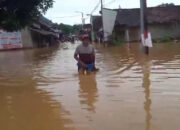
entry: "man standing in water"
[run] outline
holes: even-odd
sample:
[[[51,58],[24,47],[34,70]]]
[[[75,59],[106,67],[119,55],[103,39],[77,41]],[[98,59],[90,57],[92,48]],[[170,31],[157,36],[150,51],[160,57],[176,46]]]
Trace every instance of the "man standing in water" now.
[[[82,44],[81,44],[77,47],[75,52],[74,57],[78,62],[78,70],[80,73],[84,73],[85,71],[90,72],[98,70],[95,67],[95,51],[94,47],[90,44],[89,36],[86,34],[82,36]]]

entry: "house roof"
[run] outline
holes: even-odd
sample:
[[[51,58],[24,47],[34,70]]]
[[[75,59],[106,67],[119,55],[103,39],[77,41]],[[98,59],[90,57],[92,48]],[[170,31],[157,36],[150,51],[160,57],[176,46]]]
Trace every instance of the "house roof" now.
[[[30,28],[31,31],[38,33],[45,36],[50,35],[56,37],[58,36],[55,34],[55,33],[44,30],[42,30]]]
[[[180,6],[174,6],[170,7],[156,7],[148,8],[147,11],[147,15],[148,23],[150,24],[157,23],[165,23],[180,22],[180,14],[179,16],[180,10]],[[118,9],[118,14],[116,20],[116,25],[122,25],[130,27],[135,27],[140,26],[140,9]]]
[[[53,25],[52,21],[51,21],[45,17],[44,16],[40,16],[39,19],[39,23],[49,28],[53,26]]]

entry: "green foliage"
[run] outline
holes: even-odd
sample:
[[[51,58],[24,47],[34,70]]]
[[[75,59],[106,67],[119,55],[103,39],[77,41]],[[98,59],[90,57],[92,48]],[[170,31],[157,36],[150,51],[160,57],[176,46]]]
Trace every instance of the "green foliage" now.
[[[82,25],[78,25],[80,24],[76,25],[73,25],[72,33],[75,33],[76,31],[80,31],[82,27]]]
[[[76,31],[80,31],[81,27],[81,25],[72,25],[74,26],[63,24],[62,23],[58,25],[58,29],[62,30],[64,34],[69,35],[71,32],[72,34],[75,33]]]
[[[72,31],[72,26],[71,25],[61,24],[60,23],[59,27],[63,32],[65,34],[70,34]]]
[[[40,15],[45,13],[47,10],[53,6],[53,0],[0,0],[0,28],[4,29],[8,31],[11,31],[18,30],[25,27],[26,26],[32,24],[33,21],[37,19]]]
[[[112,38],[112,45],[123,45],[121,44],[125,43],[124,35],[118,35],[114,32],[113,31]]]
[[[172,36],[165,35],[164,37],[160,38],[154,40],[154,42],[159,43],[165,43],[170,42],[174,39],[173,38]]]
[[[172,7],[176,5],[173,3],[161,3],[163,4],[156,6],[159,7]]]

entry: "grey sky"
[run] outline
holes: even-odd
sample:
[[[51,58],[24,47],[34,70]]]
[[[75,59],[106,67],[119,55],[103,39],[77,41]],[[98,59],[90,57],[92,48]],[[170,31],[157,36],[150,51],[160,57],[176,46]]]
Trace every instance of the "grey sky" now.
[[[60,23],[71,24],[71,25],[76,24],[80,24],[81,22],[81,14],[76,12],[76,11],[80,11],[85,13],[83,14],[89,14],[97,4],[98,4],[99,0],[53,0],[55,1],[54,6],[53,8],[49,9],[46,15],[45,16],[50,19],[54,22]],[[104,0],[105,7],[108,8],[119,8],[120,5],[121,7],[122,8],[139,8],[140,3],[139,5],[140,0]],[[149,7],[156,6],[162,3],[173,3],[177,5],[180,5],[180,0],[147,0],[147,3]],[[99,14],[100,7],[93,13],[95,14]],[[89,23],[89,19],[88,16],[85,15],[86,21],[86,23]],[[73,17],[70,17],[71,16]]]

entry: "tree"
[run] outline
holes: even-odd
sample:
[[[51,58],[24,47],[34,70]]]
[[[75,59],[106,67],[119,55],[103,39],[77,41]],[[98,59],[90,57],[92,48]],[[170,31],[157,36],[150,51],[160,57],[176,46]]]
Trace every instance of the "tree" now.
[[[161,3],[163,4],[156,6],[159,7],[172,7],[176,5],[173,3]]]
[[[55,24],[54,26],[59,29],[62,30],[63,33],[67,35],[72,34],[73,34],[77,31],[80,31],[81,30],[81,26],[83,25],[73,25],[73,26],[61,23],[62,24]]]
[[[62,22],[59,26],[60,27],[58,28],[62,30],[64,34],[69,35],[71,32],[72,34],[72,26],[70,25],[62,24]]]
[[[47,10],[53,6],[53,0],[0,0],[0,28],[1,28],[8,31],[12,31],[21,29],[28,25],[31,25],[34,21],[38,19],[38,18],[41,14],[45,14]]]
[[[75,33],[76,31],[80,31],[82,29],[82,25],[80,24],[76,24],[78,25],[73,25],[73,27],[72,32]]]

